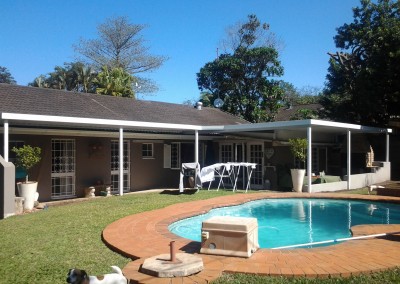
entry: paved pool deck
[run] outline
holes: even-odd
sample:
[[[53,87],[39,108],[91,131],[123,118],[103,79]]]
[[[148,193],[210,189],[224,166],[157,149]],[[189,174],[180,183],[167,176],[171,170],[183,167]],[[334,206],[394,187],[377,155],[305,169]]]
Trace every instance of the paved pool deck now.
[[[310,249],[288,249],[282,250],[260,249],[249,258],[245,258],[199,254],[200,243],[179,237],[169,232],[168,225],[180,219],[206,212],[213,208],[239,204],[253,200],[268,198],[326,198],[364,200],[400,203],[400,198],[384,196],[329,193],[310,194],[306,193],[266,193],[239,193],[232,195],[197,201],[175,204],[161,209],[128,216],[116,221],[105,228],[103,232],[103,241],[113,250],[133,260],[123,270],[124,274],[134,283],[207,283],[220,277],[224,273],[250,273],[262,275],[297,277],[305,276],[315,278],[340,277],[376,272],[400,266],[400,225],[361,225],[352,227],[353,236],[358,236],[382,233],[398,232],[389,236],[367,239],[349,241],[330,246]],[[139,272],[140,267],[146,258],[162,254],[169,253],[169,243],[174,240],[178,253],[184,252],[198,255],[202,257],[205,269],[193,276],[169,278],[157,278]]]

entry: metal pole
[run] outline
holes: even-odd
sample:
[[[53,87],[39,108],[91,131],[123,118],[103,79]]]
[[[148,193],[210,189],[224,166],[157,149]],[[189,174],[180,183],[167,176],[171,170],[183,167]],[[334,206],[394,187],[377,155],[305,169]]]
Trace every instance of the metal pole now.
[[[308,127],[307,130],[307,170],[308,188],[308,192],[311,193],[312,191],[312,131],[311,127]]]
[[[3,148],[4,150],[4,160],[7,162],[9,162],[9,125],[8,121],[4,121],[4,138],[3,136],[4,142],[3,140],[4,144]]]
[[[390,138],[388,131],[386,134],[386,162],[389,162],[389,136]]]
[[[199,161],[199,141],[198,130],[195,130],[195,158],[194,156],[195,160],[196,165]]]
[[[196,167],[199,167],[199,139],[198,130],[195,130],[195,157],[196,169],[194,172],[194,183],[195,189],[196,187],[198,192],[200,190],[200,185],[198,185],[197,180],[198,170],[200,170],[201,169]]]
[[[175,241],[171,241],[170,244],[170,261],[173,263],[177,262],[176,261],[176,254],[175,245]]]
[[[119,193],[121,197],[123,194],[124,178],[123,169],[124,171],[124,166],[123,161],[124,163],[124,159],[123,134],[123,128],[120,128],[119,131]]]
[[[351,132],[349,129],[347,132],[347,174],[348,178],[347,183],[347,190],[350,190],[351,186]]]

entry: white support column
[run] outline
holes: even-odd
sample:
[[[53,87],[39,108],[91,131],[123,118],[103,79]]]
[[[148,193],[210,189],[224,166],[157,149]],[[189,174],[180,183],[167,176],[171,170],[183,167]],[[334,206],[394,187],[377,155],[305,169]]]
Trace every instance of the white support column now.
[[[123,171],[124,167],[123,163],[124,159],[123,134],[123,128],[120,128],[119,131],[119,193],[121,197],[123,194],[124,176]]]
[[[199,164],[199,143],[198,130],[195,130],[195,157],[194,157],[196,165],[198,162]],[[194,178],[195,182],[195,187],[196,187],[198,191],[199,189],[199,187],[197,187],[197,172],[195,169],[195,174]]]
[[[351,132],[349,129],[347,132],[347,178],[348,176],[347,183],[347,190],[350,190],[351,184]]]
[[[389,147],[389,139],[390,137],[388,131],[386,134],[386,157],[385,161],[388,162],[389,162],[390,158],[389,160],[389,152],[390,154]]]
[[[199,161],[199,141],[198,130],[195,130],[195,155],[194,160],[195,158],[195,163],[198,163]]]
[[[312,131],[311,127],[308,127],[307,130],[307,166],[308,192],[311,193],[312,191]]]
[[[4,138],[3,136],[4,142],[4,160],[7,162],[9,162],[9,125],[8,121],[5,121],[4,124]]]

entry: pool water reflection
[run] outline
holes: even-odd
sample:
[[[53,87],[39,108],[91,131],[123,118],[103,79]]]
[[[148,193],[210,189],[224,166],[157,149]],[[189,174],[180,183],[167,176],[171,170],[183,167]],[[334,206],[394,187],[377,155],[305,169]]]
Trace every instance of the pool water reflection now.
[[[337,239],[351,237],[350,228],[355,225],[366,224],[400,224],[400,205],[396,204],[365,201],[322,199],[266,199],[249,202],[241,205],[214,209],[205,214],[181,220],[170,225],[168,230],[182,237],[196,241],[200,241],[202,221],[214,216],[230,216],[255,217],[258,221],[258,227],[259,243],[261,248],[271,248]]]

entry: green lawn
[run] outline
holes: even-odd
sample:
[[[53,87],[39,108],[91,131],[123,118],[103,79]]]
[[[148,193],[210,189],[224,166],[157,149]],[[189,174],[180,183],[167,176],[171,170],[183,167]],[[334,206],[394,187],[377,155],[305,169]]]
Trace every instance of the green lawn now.
[[[66,275],[69,268],[77,267],[85,269],[89,274],[96,275],[111,272],[110,265],[125,266],[130,260],[111,251],[102,243],[101,236],[102,230],[109,224],[125,216],[164,207],[176,203],[203,199],[232,194],[232,191],[209,191],[203,190],[196,194],[143,193],[126,195],[121,197],[98,198],[91,200],[68,205],[49,207],[48,209],[29,214],[11,217],[0,221],[0,283],[66,283]],[[217,283],[317,283],[310,280],[300,280],[304,282],[294,282],[290,279],[267,277],[259,278],[247,275],[228,275],[221,278]],[[400,283],[400,274],[398,270],[393,270],[385,274],[387,278],[393,277],[394,281],[385,283]],[[360,278],[362,282],[351,282],[354,283],[367,283]],[[326,283],[340,283],[341,280]]]
[[[373,192],[368,193],[368,187],[364,187],[364,188],[349,190],[340,191],[336,192],[331,192],[334,193],[338,193],[355,194],[368,195],[368,194],[372,195],[376,195],[378,193],[375,191],[371,191]]]
[[[111,251],[102,243],[101,236],[102,230],[109,224],[125,216],[141,212],[164,207],[175,203],[208,198],[233,193],[228,191],[202,191],[197,194],[189,194],[177,195],[154,193],[131,194],[120,197],[98,198],[88,201],[67,205],[50,207],[46,210],[24,215],[14,216],[0,221],[0,283],[66,283],[66,276],[69,268],[75,267],[84,269],[92,275],[98,275],[111,271],[110,265],[116,265],[122,268],[131,260]]]

